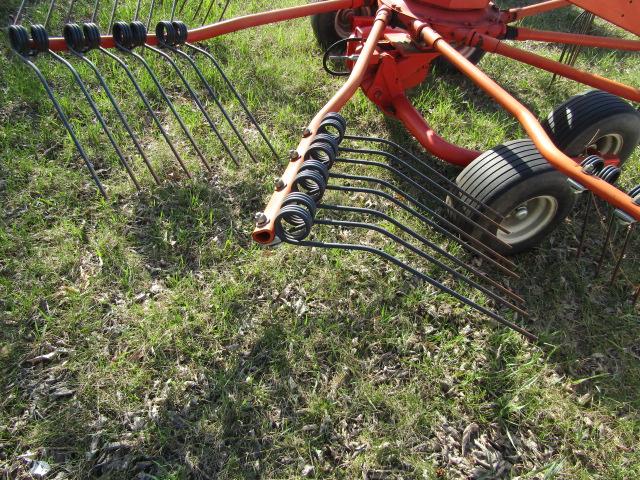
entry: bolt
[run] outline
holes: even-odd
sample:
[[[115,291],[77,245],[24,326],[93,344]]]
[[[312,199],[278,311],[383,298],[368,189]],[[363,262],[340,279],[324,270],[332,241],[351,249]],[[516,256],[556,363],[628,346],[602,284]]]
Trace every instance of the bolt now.
[[[257,226],[262,226],[268,223],[268,217],[262,212],[257,212],[254,217],[255,222]]]
[[[300,156],[296,149],[294,151],[293,149],[289,151],[289,159],[292,160],[297,160]]]
[[[526,206],[521,206],[516,209],[515,216],[518,220],[523,220],[527,218],[529,214],[528,209]]]
[[[305,138],[309,137],[312,133],[310,129],[309,128],[305,128],[302,134],[303,138]]]
[[[278,178],[275,182],[275,188],[278,192],[279,191],[286,187],[286,183],[284,182],[282,178]]]

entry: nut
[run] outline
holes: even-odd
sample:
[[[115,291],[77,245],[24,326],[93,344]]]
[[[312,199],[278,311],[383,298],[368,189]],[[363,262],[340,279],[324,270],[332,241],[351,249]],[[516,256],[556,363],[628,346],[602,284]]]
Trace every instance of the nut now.
[[[289,159],[292,160],[297,160],[300,156],[296,149],[294,151],[293,149],[289,151]]]
[[[268,223],[268,219],[264,212],[257,212],[254,217],[255,222],[257,226],[262,226]]]

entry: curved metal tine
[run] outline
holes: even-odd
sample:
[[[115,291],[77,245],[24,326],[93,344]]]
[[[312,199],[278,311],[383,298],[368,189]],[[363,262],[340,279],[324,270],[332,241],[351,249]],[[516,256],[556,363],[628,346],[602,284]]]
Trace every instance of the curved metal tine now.
[[[606,257],[607,250],[614,230],[615,220],[615,215],[612,210],[610,217],[607,228],[606,236],[602,248],[600,258],[599,258],[595,274],[594,276],[597,277],[600,273],[602,269],[604,261]]]
[[[220,101],[213,88],[193,59],[186,53],[176,48],[167,45],[167,48],[179,55],[188,61],[195,71],[206,89],[213,99],[228,123],[252,160],[256,162],[258,161],[255,157],[251,149],[244,139],[226,110]],[[237,164],[238,162],[232,154],[232,157]],[[230,153],[227,146],[227,151]],[[223,142],[222,138],[219,139]]]
[[[189,92],[192,98],[216,135],[221,139],[220,135],[217,130],[213,121],[210,117],[206,109],[186,78],[182,73],[179,66],[175,63],[171,57],[164,52],[154,47],[145,44],[144,47],[156,53],[169,62]],[[181,118],[177,117],[180,124],[185,134],[189,139],[196,153],[207,170],[210,172],[212,171],[210,166],[206,160],[203,153],[197,144]]]
[[[636,291],[632,300],[632,306],[635,306],[640,298],[640,286],[639,286]]]
[[[211,2],[202,20],[201,25],[205,25],[211,13],[212,9],[215,4],[216,0],[211,0]]]
[[[200,0],[200,1],[194,13],[191,18],[191,22],[193,22],[198,15],[199,14],[204,2],[204,0]]]
[[[21,16],[25,6],[26,0],[22,0],[16,13],[13,18],[11,22],[11,24],[15,25],[18,23],[20,16]]]
[[[142,190],[124,155],[119,147],[98,107],[76,69],[65,59],[51,50],[47,52],[55,59],[66,67],[72,74],[76,83],[80,88],[89,104],[91,108],[119,158],[122,164],[135,186],[137,190]]]
[[[379,143],[393,147],[417,163],[431,174],[458,192],[461,197],[465,197],[479,205],[485,208],[499,220],[504,219],[504,216],[461,188],[453,181],[432,167],[412,153],[400,145],[387,139],[373,137],[346,135],[345,134],[344,139],[360,141],[367,141],[375,143]],[[380,151],[374,150],[375,153]],[[344,149],[344,147],[339,148]]]
[[[373,166],[382,168],[391,172],[433,199],[439,204],[456,215],[462,215],[462,213],[454,207],[397,169],[387,164],[376,162],[356,159],[338,158],[335,160],[345,163]],[[393,155],[389,154],[389,156],[397,160],[430,184],[446,192],[446,188],[442,187],[428,177]],[[495,221],[473,207],[468,205],[464,205],[473,212],[480,215],[491,223],[498,229],[506,233],[511,233]],[[467,222],[481,229],[490,234],[496,236],[477,222],[466,217]],[[455,200],[462,201],[459,197],[455,197]]]
[[[622,249],[620,253],[617,261],[614,268],[609,285],[612,286],[616,279],[618,274],[620,271],[624,257],[630,241],[632,235],[631,235],[634,229],[636,224],[634,223],[629,225],[628,225]]]
[[[406,264],[397,258],[379,249],[359,244],[351,244],[323,242],[303,240],[304,241],[289,241],[289,243],[302,246],[323,248],[330,249],[340,249],[354,251],[363,251],[377,255],[404,270],[444,292],[447,293],[466,305],[486,315],[501,324],[521,334],[532,341],[538,341],[538,337],[532,333],[505,319],[494,312],[480,305],[429,276]],[[316,219],[314,223],[327,225],[331,226],[333,222],[320,219]]]
[[[156,184],[160,184],[161,183],[149,160],[125,116],[103,77],[94,63],[90,60],[82,53],[75,50],[69,47],[69,51],[87,64],[91,68],[106,94],[122,123],[138,152],[146,165]]]
[[[511,268],[515,268],[515,265],[504,257],[453,223],[437,213],[403,190],[388,182],[374,177],[370,177],[332,172],[329,174],[333,178],[339,178],[347,180],[352,180],[368,182],[381,185],[391,190],[395,193],[403,197],[415,206],[427,212],[432,217],[457,233],[462,235],[465,239],[470,240],[481,248],[486,252],[498,258],[502,261],[507,263]],[[491,235],[492,233],[484,230]]]
[[[55,5],[56,0],[51,0],[48,11],[45,21],[43,25],[45,29],[49,29],[48,28],[52,15]]]
[[[155,6],[156,0],[151,0],[151,3],[149,11],[148,18],[146,24],[146,29],[149,30],[152,19],[153,13]]]
[[[112,33],[112,29],[116,12],[117,11],[118,3],[119,0],[114,0],[113,6],[109,22],[108,31],[110,33]]]
[[[96,172],[88,156],[79,141],[67,117],[44,76],[34,63],[20,54],[16,52],[17,56],[28,66],[35,72],[45,90],[66,130],[69,134],[76,148],[80,154],[98,189],[104,198],[108,200],[108,196],[98,177]]]
[[[128,53],[139,60],[149,74],[160,93],[170,109],[201,160],[207,167],[210,170],[206,161],[203,155],[192,136],[189,130],[185,124],[182,118],[177,111],[173,103],[168,96],[157,77],[145,59],[135,52],[122,46],[117,47],[122,51]],[[186,171],[186,166],[182,165],[184,170]]]
[[[219,17],[218,22],[222,21],[229,5],[230,4],[230,0],[226,0],[226,2],[221,13]]]
[[[476,247],[469,244],[456,237],[448,230],[442,227],[427,217],[421,214],[416,210],[383,191],[368,188],[339,185],[327,185],[327,190],[343,191],[354,193],[366,193],[379,196],[393,203],[446,237],[458,243],[471,252],[481,257],[506,274],[519,279],[519,275],[510,269],[515,267],[509,260],[503,259],[508,264],[513,265],[509,268],[480,250],[486,248],[483,244],[473,237],[468,236],[471,241]],[[495,254],[500,257],[497,253]]]
[[[100,2],[100,0],[95,0],[94,6],[90,22],[92,23],[96,23]]]
[[[275,149],[269,139],[264,132],[259,123],[254,116],[243,98],[236,89],[233,84],[229,79],[216,58],[209,52],[197,46],[187,42],[185,45],[193,50],[203,54],[205,56],[211,61],[218,72],[221,76],[228,87],[238,101],[251,122],[256,128],[276,159],[280,158],[279,157]]]
[[[576,259],[580,259],[581,255],[582,255],[585,243],[587,229],[589,222],[591,210],[594,202],[594,195],[589,191],[587,193],[587,197],[584,216],[582,226],[580,237],[579,244],[576,255]]]
[[[426,252],[418,248],[382,227],[374,224],[362,222],[347,221],[323,218],[324,221],[331,221],[333,225],[348,228],[361,228],[377,232],[396,242],[420,257],[434,264],[444,270],[457,279],[480,291],[497,302],[517,312],[526,317],[530,317],[528,313],[519,307],[501,297],[490,290],[452,268]],[[317,208],[322,209],[324,204],[320,204]],[[319,223],[319,219],[316,217],[315,222]]]
[[[184,0],[181,6],[178,11],[178,15],[182,15],[184,9],[189,0]]]
[[[126,73],[133,85],[138,95],[141,99],[154,122],[160,131],[182,169],[184,171],[188,178],[192,178],[182,158],[150,104],[149,100],[143,92],[133,74],[124,61],[103,47],[98,50],[117,62]]]
[[[71,18],[72,18],[73,9],[75,5],[76,0],[71,0],[68,10],[65,17],[65,24],[70,22]]]
[[[175,15],[177,3],[177,0],[173,0],[172,4],[170,20],[172,21],[175,19]]]
[[[136,8],[134,16],[134,21],[138,21],[139,16],[141,7],[141,0],[138,0],[136,6]]]
[[[492,279],[484,272],[464,262],[418,233],[390,216],[378,210],[367,208],[355,207],[343,205],[334,205],[321,203],[316,206],[323,209],[345,212],[359,213],[365,215],[372,215],[390,223],[420,242],[424,245],[445,258],[466,270],[495,288],[519,303],[524,303],[524,299],[511,290],[500,284]]]

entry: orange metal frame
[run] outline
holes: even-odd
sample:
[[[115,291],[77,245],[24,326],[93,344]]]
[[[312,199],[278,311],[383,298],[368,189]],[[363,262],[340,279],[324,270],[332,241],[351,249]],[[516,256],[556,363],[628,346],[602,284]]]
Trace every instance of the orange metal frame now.
[[[285,187],[274,192],[265,210],[267,222],[253,231],[254,240],[265,245],[274,241],[274,221],[301,165],[305,153],[317,132],[320,122],[328,112],[339,111],[359,88],[385,112],[398,118],[428,151],[445,160],[460,165],[466,165],[480,153],[450,144],[436,134],[408,100],[405,91],[423,81],[436,57],[443,56],[517,119],[545,158],[557,169],[635,219],[640,221],[640,208],[628,195],[601,179],[583,173],[576,160],[568,157],[555,146],[533,114],[477,67],[462,56],[452,45],[466,45],[502,55],[614,94],[635,102],[640,102],[640,89],[617,82],[505,44],[503,40],[548,42],[633,51],[640,51],[640,41],[597,36],[535,30],[509,25],[522,18],[537,15],[574,4],[640,36],[640,3],[627,0],[549,0],[522,7],[501,11],[488,0],[335,0],[330,0],[240,17],[189,31],[188,42],[196,42],[248,28],[321,13],[378,4],[378,10],[374,18],[355,17],[353,26],[363,43],[349,43],[347,51],[358,55],[347,81],[311,121],[282,177]],[[64,38],[52,38],[49,46],[53,51],[67,50]],[[101,43],[104,48],[115,47],[112,36],[104,36]],[[148,44],[158,43],[154,35],[149,35]]]

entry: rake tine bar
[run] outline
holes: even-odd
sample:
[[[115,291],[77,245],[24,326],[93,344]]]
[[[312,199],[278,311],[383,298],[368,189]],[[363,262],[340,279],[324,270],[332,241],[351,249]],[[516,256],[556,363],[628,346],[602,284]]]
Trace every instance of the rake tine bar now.
[[[95,24],[97,20],[97,15],[99,7],[100,1],[101,0],[95,0],[94,7],[91,18],[90,23],[91,23]]]
[[[433,199],[439,204],[456,215],[461,213],[452,206],[448,204],[432,192],[410,178],[399,170],[384,163],[361,160],[357,159],[337,158],[337,162],[374,166],[382,168],[391,172]],[[495,226],[506,233],[511,233],[495,221],[488,217],[474,207],[465,205],[465,207],[478,214]],[[431,185],[441,190],[446,192],[446,189],[430,179],[426,176],[409,165],[405,165],[411,170],[426,181]],[[474,221],[466,219],[467,221],[490,235],[495,235],[483,226]],[[456,201],[463,202],[459,197],[453,197]]]
[[[12,23],[11,21],[12,26],[17,24],[25,6],[26,0],[22,0],[16,13],[13,18]]]
[[[621,268],[622,262],[626,253],[631,237],[631,235],[634,229],[635,224],[630,224],[627,228],[626,235],[625,233],[625,238],[622,249],[617,260],[610,280],[609,285],[612,286]]]
[[[426,170],[433,176],[444,183],[450,188],[456,191],[460,198],[465,197],[474,202],[492,214],[499,221],[503,220],[504,216],[458,186],[455,182],[448,178],[424,161],[399,144],[383,138],[363,136],[345,135],[343,139],[355,141],[366,141],[374,143],[378,143],[389,146],[396,149],[414,161],[419,165]],[[372,152],[381,152],[376,154],[392,154],[378,150],[372,150]],[[395,154],[392,158],[400,160]],[[358,151],[366,151],[366,149],[358,149]],[[346,151],[346,147],[339,147]]]
[[[182,169],[189,179],[192,177],[186,167],[182,158],[159,119],[153,110],[149,101],[132,73],[124,61],[106,49],[100,47],[99,51],[115,61],[125,72],[132,83],[136,91],[156,125],[160,131]]]
[[[156,0],[151,0],[151,3],[149,12],[146,25],[147,30],[149,30],[151,24],[153,13],[155,6]]]
[[[209,52],[195,45],[189,43],[185,43],[186,46],[202,54],[210,60],[223,79],[224,81],[239,103],[251,122],[256,128],[276,159],[279,157],[274,147],[247,105],[245,101],[228,77],[215,57]]]
[[[113,26],[114,24],[114,20],[116,12],[118,5],[118,0],[114,0],[113,6],[109,22],[108,31],[110,33],[112,33]]]
[[[52,16],[53,10],[54,9],[56,0],[51,0],[47,15],[44,24],[44,28],[47,29]]]
[[[26,28],[17,25],[9,27],[9,34],[11,41],[12,48],[17,54],[21,61],[34,71],[46,92],[66,130],[69,134],[76,148],[80,154],[98,189],[104,198],[108,200],[108,196],[98,177],[88,156],[79,141],[68,119],[56,97],[41,71],[32,61],[27,58],[27,55],[32,54],[29,49],[29,37]]]
[[[342,212],[346,212],[359,213],[365,215],[371,215],[389,222],[440,255],[473,274],[479,279],[485,281],[495,288],[519,303],[524,303],[524,299],[519,296],[514,292],[501,285],[497,282],[491,279],[486,273],[475,268],[456,257],[418,233],[403,224],[392,217],[377,210],[366,208],[320,203],[317,208]]]
[[[606,255],[610,240],[613,232],[613,228],[615,223],[615,217],[612,211],[608,224],[604,242],[602,248],[601,254],[599,258],[595,274],[594,276],[596,277],[600,274]]]
[[[160,185],[160,181],[149,160],[125,116],[107,84],[106,81],[99,71],[95,64],[84,55],[83,50],[96,47],[96,44],[88,46],[84,33],[78,24],[70,24],[65,26],[64,35],[71,53],[75,55],[88,65],[92,70],[105,92],[133,143],[148,169],[156,184]]]
[[[219,17],[218,22],[222,21],[224,17],[231,0],[226,0],[226,2],[221,13]]]

